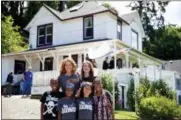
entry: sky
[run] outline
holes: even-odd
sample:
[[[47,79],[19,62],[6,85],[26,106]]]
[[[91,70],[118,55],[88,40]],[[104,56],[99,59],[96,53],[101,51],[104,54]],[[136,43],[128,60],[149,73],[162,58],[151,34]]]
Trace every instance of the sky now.
[[[166,11],[164,15],[166,24],[175,24],[181,26],[181,1],[171,1],[173,2],[169,2],[169,4],[165,7],[166,9]],[[129,13],[130,11],[128,7],[124,7],[128,5],[129,5],[130,2],[126,1],[114,1],[110,2],[106,2],[109,3],[119,11],[119,14]]]

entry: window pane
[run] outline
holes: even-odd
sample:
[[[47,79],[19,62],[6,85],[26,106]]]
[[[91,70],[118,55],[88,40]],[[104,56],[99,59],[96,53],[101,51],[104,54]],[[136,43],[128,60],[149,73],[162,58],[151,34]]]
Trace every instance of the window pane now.
[[[47,38],[47,43],[52,43],[52,35],[48,35]]]
[[[121,32],[117,32],[117,38],[121,40]]]
[[[86,31],[86,37],[92,37],[93,35],[93,29],[91,28],[87,28]]]
[[[132,32],[132,47],[136,49],[138,49],[138,37],[137,32],[136,34],[133,30]]]
[[[41,35],[45,35],[45,31],[44,27],[40,27],[39,30],[39,37]]]
[[[117,28],[119,29],[116,31],[121,32],[121,27],[119,23]]]
[[[39,45],[44,44],[45,40],[44,38],[46,37],[43,36],[41,37],[39,37]]]
[[[47,34],[52,34],[52,24],[51,26],[47,26]]]
[[[24,61],[15,60],[15,62],[14,66],[15,64],[14,69],[14,74],[22,74],[25,70],[26,62]]]
[[[89,18],[85,18],[85,27],[92,27],[92,17],[87,17]]]

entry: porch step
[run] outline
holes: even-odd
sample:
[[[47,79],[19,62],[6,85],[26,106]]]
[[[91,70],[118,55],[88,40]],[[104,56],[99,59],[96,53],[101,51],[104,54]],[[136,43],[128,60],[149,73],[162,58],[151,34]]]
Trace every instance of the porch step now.
[[[43,95],[31,95],[31,97],[29,98],[34,99],[39,99],[40,100],[42,96]]]
[[[33,86],[31,92],[32,97],[33,96],[37,96],[41,95],[46,91],[50,91],[51,89],[51,87],[49,86]]]

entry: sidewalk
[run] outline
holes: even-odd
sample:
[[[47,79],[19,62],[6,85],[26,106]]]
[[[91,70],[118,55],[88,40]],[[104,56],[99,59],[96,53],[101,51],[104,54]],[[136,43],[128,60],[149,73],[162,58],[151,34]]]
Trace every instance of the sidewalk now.
[[[3,97],[2,98],[2,119],[40,119],[40,104],[39,100],[32,99],[28,98],[21,98],[21,96],[13,96],[9,98]]]

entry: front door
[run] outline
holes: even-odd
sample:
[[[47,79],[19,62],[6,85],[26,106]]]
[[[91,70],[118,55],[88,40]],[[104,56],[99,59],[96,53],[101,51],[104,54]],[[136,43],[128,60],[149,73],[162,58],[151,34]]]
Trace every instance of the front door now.
[[[14,69],[14,74],[21,74],[25,72],[26,68],[26,62],[22,60],[15,60]]]
[[[125,87],[123,86],[121,86],[122,95],[121,96],[121,102],[122,108],[126,108],[124,106],[125,101],[125,97],[123,96],[125,96],[124,91],[125,91]]]

